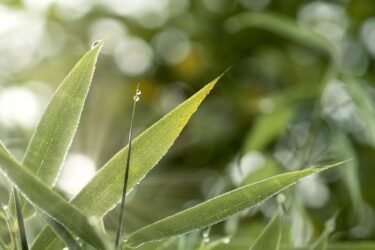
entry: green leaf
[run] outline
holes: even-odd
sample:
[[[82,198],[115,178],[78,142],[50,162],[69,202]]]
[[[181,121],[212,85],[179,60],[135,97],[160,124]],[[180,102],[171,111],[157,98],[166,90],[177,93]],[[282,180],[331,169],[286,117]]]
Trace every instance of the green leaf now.
[[[341,162],[319,168],[312,168],[283,174],[271,177],[259,182],[241,187],[209,200],[198,205],[156,222],[141,229],[130,235],[127,240],[126,246],[132,247],[136,247],[144,243],[160,240],[169,237],[190,232],[202,228],[212,225],[228,218],[246,208],[251,207],[261,202],[294,184],[300,179],[306,176],[323,171],[335,166],[342,164],[344,162]]]
[[[103,249],[103,243],[92,228],[86,216],[85,216],[78,210],[70,204],[58,194],[43,183],[25,167],[19,164],[0,143],[0,171],[4,176],[7,179],[11,182],[18,191],[22,193],[24,197],[36,207],[41,210],[73,232],[84,240],[97,247]]]
[[[69,250],[79,250],[83,249],[81,247],[78,243],[73,237],[67,229],[62,225],[46,214],[40,211],[41,212],[39,212],[47,223],[60,239],[64,241]]]
[[[279,109],[269,114],[261,115],[256,121],[254,127],[248,135],[246,136],[244,148],[245,151],[259,150],[260,151],[281,134],[284,132],[291,119],[293,114],[293,109],[288,106],[287,107]]]
[[[165,155],[189,120],[192,115],[220,78],[220,76],[207,85],[194,95],[169,113],[160,120],[145,131],[132,142],[132,149],[131,166],[129,175],[128,194],[132,190],[159,161]],[[124,174],[123,170],[127,154],[128,148],[127,146],[121,150],[99,170],[97,174],[72,201],[72,204],[88,216],[93,216],[102,217],[119,203],[121,196]],[[48,249],[55,250],[63,247],[62,243],[53,233],[50,229],[45,228],[33,243],[40,246],[39,241],[46,243],[40,248],[36,248],[32,245],[32,249]]]
[[[250,248],[250,250],[265,250],[263,249],[272,250],[278,250],[280,249],[281,237],[281,209],[279,206],[279,208],[275,213],[275,214],[271,220],[255,241],[253,245]]]
[[[48,186],[52,186],[56,179],[60,170],[63,161],[71,144],[78,125],[85,101],[93,75],[98,55],[103,44],[103,40],[85,54],[59,86],[49,103],[47,108],[33,135],[23,159],[23,165],[26,166]],[[21,198],[22,211],[25,218],[31,217],[34,213],[33,207]]]
[[[21,210],[20,199],[17,191],[13,186],[12,191],[11,200],[14,202],[15,212],[17,220],[18,229],[17,231],[19,240],[20,248],[24,250],[25,249],[29,249],[26,234],[23,215]],[[0,153],[13,157],[10,152],[2,142],[0,140]]]
[[[317,33],[316,33],[307,27],[302,26],[297,23],[292,19],[287,18],[287,17],[269,13],[256,13],[251,13],[241,14],[237,16],[230,18],[226,23],[226,28],[231,32],[237,32],[245,28],[254,27],[263,29],[280,35],[292,40],[311,47],[319,49],[325,52],[333,58],[337,58],[338,50],[331,42]]]
[[[7,233],[10,239],[10,244],[8,247],[4,247],[4,249],[17,249],[16,235],[12,221],[11,215],[9,213],[8,208],[3,206],[0,203],[0,222],[2,219],[4,223],[1,223],[0,226],[0,232],[3,237],[4,237]],[[1,147],[4,145],[0,142],[1,148],[0,146],[0,151],[4,149],[4,148]],[[2,239],[0,239],[0,240],[4,240]]]

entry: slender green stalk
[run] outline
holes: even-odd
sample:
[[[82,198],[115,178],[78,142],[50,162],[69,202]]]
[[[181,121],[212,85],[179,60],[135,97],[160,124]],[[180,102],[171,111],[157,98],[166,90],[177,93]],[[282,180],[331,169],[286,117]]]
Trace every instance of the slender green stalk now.
[[[124,212],[126,196],[128,183],[129,176],[130,160],[131,155],[132,137],[132,131],[134,120],[135,111],[136,107],[136,103],[138,102],[140,97],[139,97],[141,93],[139,89],[139,84],[138,84],[134,98],[132,111],[131,118],[129,133],[128,140],[128,152],[125,170],[125,174],[123,188],[121,204],[120,213],[117,230],[116,235],[115,248],[118,249],[122,232],[122,230],[124,219]]]
[[[18,194],[18,192],[14,187],[13,190],[15,203],[16,213],[17,217],[18,229],[20,239],[21,249],[23,250],[27,250],[29,249],[27,241],[26,233],[24,223],[22,212],[22,211]]]

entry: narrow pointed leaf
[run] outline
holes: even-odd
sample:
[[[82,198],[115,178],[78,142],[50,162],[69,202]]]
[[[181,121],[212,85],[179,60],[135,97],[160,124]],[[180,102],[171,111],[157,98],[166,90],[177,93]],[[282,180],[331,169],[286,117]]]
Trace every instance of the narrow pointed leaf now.
[[[144,243],[163,239],[169,237],[190,232],[197,229],[204,228],[222,221],[246,208],[251,207],[261,202],[294,184],[300,179],[306,176],[323,171],[343,163],[343,162],[338,163],[319,168],[313,168],[292,172],[282,174],[248,185],[239,188],[221,195],[195,206],[156,222],[141,229],[130,235],[125,246],[136,247]]]
[[[20,200],[17,190],[13,187],[12,192],[11,199],[14,203],[15,209],[16,219],[17,217],[18,230],[19,242],[21,249],[25,250],[29,249],[27,240],[26,233],[23,216],[21,209]],[[0,153],[4,153],[6,155],[11,156],[10,152],[2,142],[0,140]]]
[[[278,250],[280,249],[281,237],[281,211],[280,207],[271,220],[268,224],[255,241],[253,245],[250,248],[250,250],[265,250],[263,249],[272,250]]]
[[[81,250],[82,248],[65,227],[46,214],[42,212],[40,212],[40,213],[44,219],[59,238],[64,241],[65,245],[67,246],[69,250]]]
[[[89,223],[87,217],[83,215],[80,211],[71,205],[58,194],[43,183],[25,167],[21,165],[3,148],[0,151],[0,171],[6,179],[8,179],[20,193],[22,193],[24,197],[36,207],[41,210],[73,232],[84,240],[97,247],[104,249],[103,245],[100,239]],[[4,146],[0,143],[0,148]]]
[[[132,146],[131,168],[129,173],[128,194],[132,190],[159,161],[165,155],[189,120],[190,118],[220,78],[220,76],[207,85],[194,95],[173,110],[145,131],[133,141]],[[72,201],[75,207],[79,208],[85,215],[101,217],[116,206],[120,202],[124,175],[123,169],[127,154],[128,148],[127,146],[121,150],[99,170],[97,174]],[[51,250],[60,249],[63,244],[53,233],[50,229],[45,228],[37,238],[32,246],[33,250],[39,249],[34,247],[34,244],[40,246],[39,242],[44,242],[43,249],[49,249]]]
[[[246,137],[245,141],[244,150],[249,151],[256,150],[261,151],[271,142],[281,134],[284,132],[291,119],[293,115],[293,108],[289,107],[284,108],[280,108],[273,112],[269,114],[265,114],[259,117],[255,122],[254,127]]]
[[[57,177],[64,159],[71,144],[78,125],[85,101],[93,75],[98,54],[104,42],[100,42],[94,48],[87,52],[75,66],[58,88],[50,101],[46,110],[39,124],[35,130],[24,157],[23,164],[29,168],[31,172],[38,176],[46,185],[51,186],[53,185]],[[32,216],[34,211],[30,205],[23,199],[21,199],[22,210],[25,218]]]

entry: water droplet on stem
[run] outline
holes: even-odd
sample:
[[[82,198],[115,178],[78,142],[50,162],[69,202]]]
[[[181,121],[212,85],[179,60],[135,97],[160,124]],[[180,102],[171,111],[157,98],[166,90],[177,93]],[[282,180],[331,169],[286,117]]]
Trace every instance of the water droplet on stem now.
[[[95,41],[94,41],[91,46],[91,50],[92,49],[97,46],[100,42],[99,40]]]
[[[135,102],[138,102],[140,99],[141,92],[138,88],[139,88],[139,84],[138,86],[134,97],[133,98]]]
[[[209,230],[206,230],[204,231],[202,236],[204,237],[202,238],[208,238],[209,236]]]

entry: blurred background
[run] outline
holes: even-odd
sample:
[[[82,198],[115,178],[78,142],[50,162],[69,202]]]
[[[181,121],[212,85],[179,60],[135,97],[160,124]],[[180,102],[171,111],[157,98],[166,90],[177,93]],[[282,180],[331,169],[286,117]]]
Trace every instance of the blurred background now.
[[[154,221],[236,187],[279,173],[352,158],[349,166],[325,175],[309,177],[285,193],[287,200],[286,222],[291,231],[283,240],[297,246],[308,244],[323,230],[325,221],[339,211],[333,239],[340,241],[374,240],[375,177],[375,74],[375,3],[370,0],[305,1],[257,0],[55,0],[1,0],[0,5],[0,138],[18,159],[22,158],[34,128],[55,89],[78,60],[96,41],[111,33],[100,56],[93,82],[77,134],[55,189],[69,199],[79,192],[101,166],[125,145],[130,121],[130,114],[136,83],[141,83],[142,93],[135,119],[135,135],[139,134],[218,75],[230,68],[195,115],[168,154],[138,187],[132,194],[127,207],[127,233]],[[213,238],[233,236],[231,244],[244,247],[254,238],[276,208],[276,202],[272,199],[258,206],[213,227],[210,232]],[[34,238],[44,221],[37,217],[26,223],[30,239]],[[116,209],[106,216],[105,224],[110,234],[115,230],[118,213]],[[5,180],[0,179],[0,203],[7,204],[10,189]],[[202,238],[199,232],[173,241],[192,246]]]

